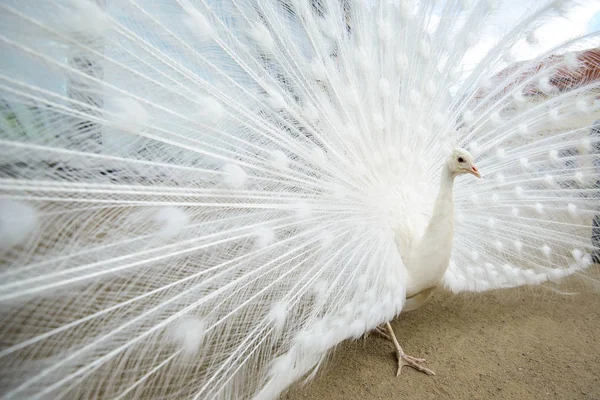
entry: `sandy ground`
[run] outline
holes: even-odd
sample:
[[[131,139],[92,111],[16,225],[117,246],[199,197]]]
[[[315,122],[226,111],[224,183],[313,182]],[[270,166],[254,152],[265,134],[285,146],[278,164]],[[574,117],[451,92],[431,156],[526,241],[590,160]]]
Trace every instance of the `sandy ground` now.
[[[431,377],[406,367],[400,377],[395,377],[396,363],[391,343],[375,335],[363,340],[342,343],[334,352],[330,360],[321,370],[315,380],[305,385],[297,385],[281,397],[286,400],[311,399],[454,399],[600,399],[600,294],[591,293],[574,296],[560,296],[543,289],[526,289],[454,296],[439,292],[420,309],[403,314],[391,323],[406,354],[428,358],[427,366],[438,374]]]

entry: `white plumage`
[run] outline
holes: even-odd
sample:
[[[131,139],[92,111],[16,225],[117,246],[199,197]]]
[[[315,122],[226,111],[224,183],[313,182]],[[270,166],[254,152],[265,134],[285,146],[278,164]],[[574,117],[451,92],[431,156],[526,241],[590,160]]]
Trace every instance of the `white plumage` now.
[[[543,283],[554,289],[568,275],[596,283],[585,270],[597,256],[599,180],[598,128],[592,129],[600,116],[600,33],[594,32],[543,47],[543,31],[580,5],[561,0],[524,5],[513,1],[407,1],[291,0],[287,1],[135,0],[4,0],[0,5],[0,196],[0,295],[3,330],[0,370],[3,398],[113,398],[272,399],[303,376],[312,377],[331,349],[343,340],[353,339],[424,303],[438,285],[457,293]],[[458,176],[483,173],[484,179]]]

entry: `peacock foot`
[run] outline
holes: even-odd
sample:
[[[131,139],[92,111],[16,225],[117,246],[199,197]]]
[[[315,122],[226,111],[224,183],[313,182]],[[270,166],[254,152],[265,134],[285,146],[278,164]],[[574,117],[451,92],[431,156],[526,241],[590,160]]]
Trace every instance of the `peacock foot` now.
[[[396,375],[398,377],[401,373],[402,367],[409,366],[415,369],[428,375],[435,375],[435,372],[430,369],[419,364],[419,363],[427,361],[423,358],[418,358],[407,355],[403,353],[397,353],[398,359],[398,367]]]
[[[385,338],[389,340],[393,343],[396,350],[396,354],[398,359],[398,367],[396,375],[398,377],[401,373],[402,367],[407,366],[411,367],[415,369],[428,375],[435,375],[434,371],[419,364],[427,361],[423,358],[419,358],[407,355],[403,351],[395,335],[391,326],[388,321],[385,325],[387,332],[383,331],[383,329],[379,327],[375,330]]]
[[[387,340],[392,341],[392,338],[386,333],[385,329],[382,328],[378,326],[374,331],[375,332],[382,337]]]

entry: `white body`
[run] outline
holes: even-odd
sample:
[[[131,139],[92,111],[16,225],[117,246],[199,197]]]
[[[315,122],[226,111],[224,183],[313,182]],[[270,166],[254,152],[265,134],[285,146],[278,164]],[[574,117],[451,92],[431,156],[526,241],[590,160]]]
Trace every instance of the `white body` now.
[[[406,285],[406,294],[409,298],[427,289],[436,287],[442,279],[449,265],[452,248],[454,229],[454,202],[453,195],[454,177],[448,169],[444,168],[441,179],[441,184],[431,217],[423,235],[406,257],[405,262],[408,277]]]

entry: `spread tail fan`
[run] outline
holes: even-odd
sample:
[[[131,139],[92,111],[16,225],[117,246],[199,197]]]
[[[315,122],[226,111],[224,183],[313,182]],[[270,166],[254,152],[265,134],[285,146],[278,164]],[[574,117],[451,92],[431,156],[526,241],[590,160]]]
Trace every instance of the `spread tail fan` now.
[[[596,279],[583,271],[598,259],[600,240],[599,222],[600,178],[600,49],[566,52],[573,43],[567,43],[531,61],[513,64],[492,75],[473,95],[465,107],[459,129],[465,132],[464,142],[480,160],[480,168],[487,173],[486,180],[478,186],[457,187],[457,225],[454,258],[444,278],[444,285],[453,291],[477,291],[548,282],[552,284],[560,283],[567,276],[575,275],[580,278],[577,283],[598,288]],[[560,56],[553,53],[565,50]]]
[[[597,31],[533,53],[529,61],[513,61],[513,50],[534,43],[536,30],[570,10],[566,2],[552,1],[524,7],[493,1],[432,2],[177,0],[5,0],[0,5],[0,289],[3,339],[0,351],[0,383],[4,398],[120,398],[271,399],[323,363],[328,351],[345,339],[355,338],[400,314],[406,299],[406,253],[423,234],[436,198],[447,149],[458,143],[472,151],[485,178],[477,183],[458,178],[455,190],[456,228],[452,258],[442,284],[454,291],[488,289],[556,281],[573,274],[584,274],[599,248],[591,241],[599,194],[598,135],[592,123],[600,117],[600,36]],[[509,26],[498,28],[497,20],[508,12]]]

